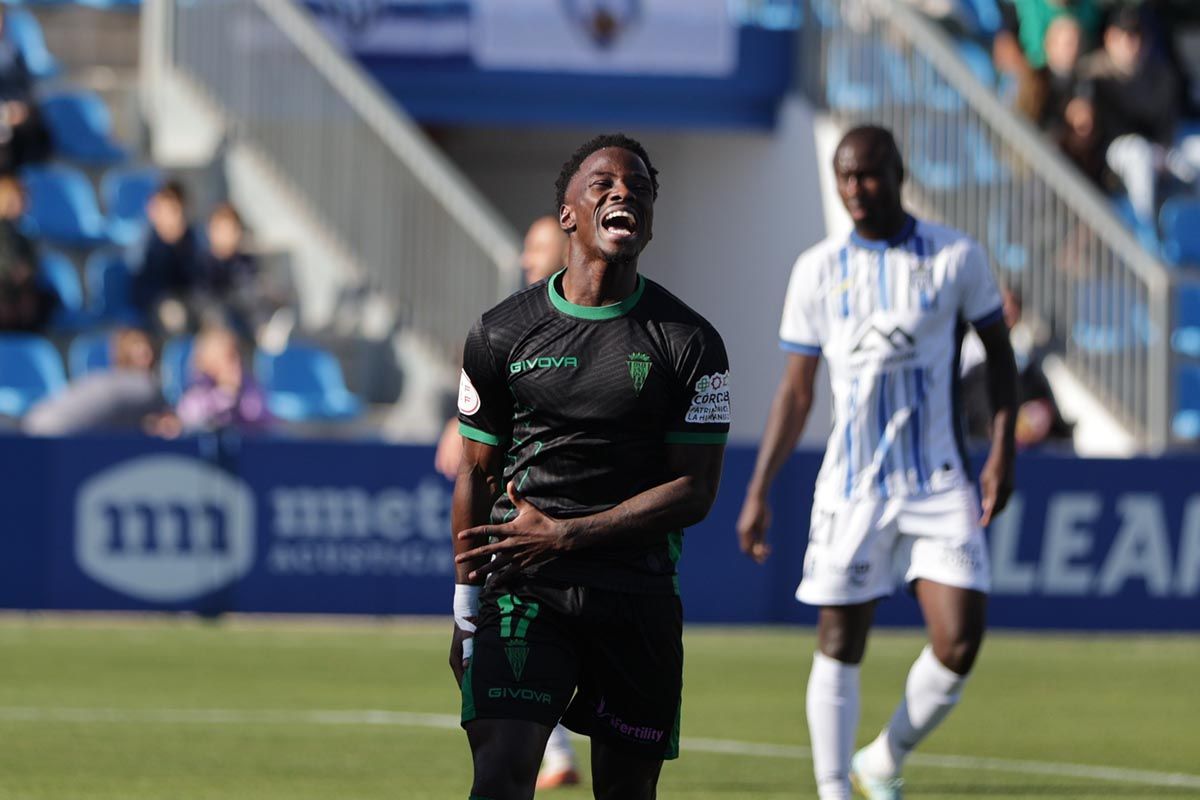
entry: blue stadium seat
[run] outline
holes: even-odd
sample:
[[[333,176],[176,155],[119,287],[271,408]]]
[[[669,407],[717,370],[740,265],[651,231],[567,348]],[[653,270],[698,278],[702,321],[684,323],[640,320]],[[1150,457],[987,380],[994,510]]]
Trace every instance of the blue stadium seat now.
[[[1144,304],[1136,301],[1128,296],[1118,281],[1096,280],[1077,284],[1075,294],[1075,321],[1071,331],[1071,340],[1075,346],[1090,353],[1101,354],[1113,354],[1138,344],[1149,344],[1157,339],[1156,329]]]
[[[72,379],[77,379],[91,372],[107,369],[111,364],[111,331],[98,331],[81,334],[72,341],[68,349],[67,359],[69,373]]]
[[[67,246],[88,247],[109,242],[106,223],[99,209],[92,186],[84,174],[76,169],[61,164],[26,168],[22,173],[22,179],[28,194],[27,216],[36,227],[39,237]]]
[[[948,113],[961,111],[965,106],[965,101],[961,93],[945,81],[937,72],[930,61],[926,58],[918,56],[915,60],[915,72],[916,96],[933,109]],[[997,82],[997,76],[989,53],[976,43],[968,40],[956,43],[956,48],[965,65],[987,89],[994,89]]]
[[[1114,212],[1134,235],[1142,246],[1149,252],[1157,256],[1161,255],[1163,248],[1157,230],[1151,221],[1144,220],[1139,217],[1127,195],[1123,193],[1111,198]]]
[[[1177,372],[1177,398],[1176,411],[1172,423],[1172,430],[1175,436],[1189,440],[1200,440],[1200,366],[1184,366]]]
[[[60,252],[44,248],[39,255],[39,281],[57,294],[60,304],[51,321],[53,327],[61,329],[76,328],[87,323],[87,316],[84,312],[83,289],[78,272],[69,258]]]
[[[94,252],[86,260],[84,272],[88,296],[88,310],[98,320],[138,325],[142,316],[132,303],[132,275],[123,255],[118,251],[111,249],[102,249]]]
[[[831,39],[826,81],[827,101],[832,108],[845,111],[867,111],[876,109],[893,101],[906,101],[912,98],[913,89],[907,63],[901,54],[889,45],[875,43],[856,34],[838,32]]]
[[[358,416],[362,411],[362,402],[346,388],[341,367],[334,356],[321,348],[309,345],[292,344],[278,354],[256,353],[255,370],[267,393],[269,410],[278,418],[289,421],[348,419]]]
[[[1171,335],[1172,348],[1178,353],[1195,358],[1200,358],[1200,285],[1182,285],[1177,291],[1177,324]]]
[[[126,149],[114,142],[111,117],[107,107],[101,98],[92,91],[61,91],[40,101],[41,112],[50,131],[57,155],[67,159],[91,165],[109,165],[125,161],[129,155]]]
[[[175,336],[164,344],[160,361],[160,371],[163,396],[172,406],[178,402],[189,382],[192,355],[194,344],[194,336]]]
[[[51,343],[40,336],[7,334],[0,336],[0,414],[15,417],[21,416],[38,401],[59,391],[66,385],[66,377],[60,356]]]
[[[59,74],[61,70],[60,64],[46,46],[42,29],[36,17],[27,10],[8,8],[5,14],[5,37],[17,46],[25,60],[27,67],[35,78],[49,78]]]
[[[955,124],[948,121],[937,123],[921,120],[913,126],[911,152],[907,160],[913,179],[925,189],[935,191],[950,191],[967,185],[990,186],[1008,178],[1009,172],[996,156],[982,131],[973,123]]]
[[[1025,269],[1029,260],[1028,247],[1013,239],[1012,232],[1013,227],[1008,208],[998,205],[989,208],[987,227],[987,248],[997,263],[1008,272],[1017,273]]]
[[[958,5],[973,34],[980,35],[989,40],[1000,30],[1003,21],[1000,8],[996,0],[958,0]]]
[[[105,173],[100,184],[100,194],[107,216],[109,234],[114,241],[123,245],[132,244],[140,238],[148,224],[145,209],[150,198],[163,182],[162,172],[152,167],[134,167],[130,168],[113,168]]]
[[[1182,196],[1169,199],[1162,207],[1159,218],[1159,226],[1162,232],[1162,252],[1167,261],[1173,265],[1200,265],[1200,198]]]

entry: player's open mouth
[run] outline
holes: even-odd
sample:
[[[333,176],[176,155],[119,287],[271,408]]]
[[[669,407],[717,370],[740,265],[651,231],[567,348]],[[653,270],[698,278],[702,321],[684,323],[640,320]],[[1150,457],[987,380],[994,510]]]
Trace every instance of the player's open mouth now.
[[[639,224],[637,216],[629,210],[622,208],[606,211],[601,220],[601,227],[613,238],[627,238],[637,235]]]

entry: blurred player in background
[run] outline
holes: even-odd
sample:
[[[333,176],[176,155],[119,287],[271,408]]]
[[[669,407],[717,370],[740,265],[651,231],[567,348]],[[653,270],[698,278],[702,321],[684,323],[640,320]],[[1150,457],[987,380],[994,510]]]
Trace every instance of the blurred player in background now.
[[[526,287],[549,277],[562,268],[566,261],[567,237],[553,216],[543,216],[535,220],[526,231],[520,261]],[[580,780],[573,749],[566,728],[557,724],[548,740],[536,789],[546,789],[579,784]],[[435,456],[435,468],[450,480],[456,479],[463,448],[463,441],[458,429],[458,418],[449,419],[439,440]]]
[[[835,404],[835,425],[817,481],[799,601],[819,606],[818,643],[807,690],[807,714],[820,800],[846,800],[852,781],[871,800],[901,798],[903,760],[956,705],[982,642],[990,574],[983,529],[1007,503],[1013,478],[1016,371],[998,290],[981,247],[957,231],[913,218],[901,205],[902,159],[890,131],[877,127],[859,127],[848,132],[835,151],[834,170],[839,193],[855,227],[850,237],[832,237],[801,255],[793,269],[781,323],[782,346],[789,354],[737,526],[742,550],[761,562],[767,557],[768,497],[772,482],[793,449],[809,414],[818,362],[823,354],[829,366]],[[894,575],[902,572],[923,610],[930,641],[909,672],[904,694],[888,725],[869,746],[853,754],[859,707],[859,671],[876,602],[894,591]],[[992,420],[991,452],[981,474],[982,514],[959,437],[956,387],[959,351],[968,321],[976,329],[986,352]]]
[[[703,519],[715,498],[730,420],[728,363],[721,338],[708,322],[638,271],[639,256],[651,239],[657,176],[642,145],[619,134],[587,141],[565,162],[556,185],[559,225],[570,240],[566,269],[512,296],[484,314],[467,338],[459,398],[461,432],[466,440],[454,493],[452,516],[456,557],[455,626],[449,662],[462,688],[462,717],[474,759],[473,799],[522,800],[532,797],[545,743],[557,721],[591,737],[594,797],[612,800],[653,799],[663,760],[678,756],[682,671],[682,616],[675,565],[682,549],[682,529]]]

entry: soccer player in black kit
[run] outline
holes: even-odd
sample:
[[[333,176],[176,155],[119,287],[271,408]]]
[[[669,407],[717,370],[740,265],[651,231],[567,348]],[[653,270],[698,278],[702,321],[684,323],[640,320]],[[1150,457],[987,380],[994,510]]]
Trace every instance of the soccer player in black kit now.
[[[454,493],[452,517],[456,557],[455,624],[449,662],[462,688],[462,720],[474,757],[472,800],[530,799],[546,739],[556,722],[591,737],[594,796],[614,800],[653,799],[662,762],[678,754],[682,665],[682,613],[674,568],[682,549],[684,528],[705,518],[715,498],[730,419],[729,365],[721,338],[708,322],[638,271],[638,258],[651,239],[657,175],[642,145],[621,135],[607,135],[586,142],[565,162],[556,185],[559,223],[570,239],[566,269],[512,296],[484,314],[467,337],[459,396],[460,426],[465,445]]]

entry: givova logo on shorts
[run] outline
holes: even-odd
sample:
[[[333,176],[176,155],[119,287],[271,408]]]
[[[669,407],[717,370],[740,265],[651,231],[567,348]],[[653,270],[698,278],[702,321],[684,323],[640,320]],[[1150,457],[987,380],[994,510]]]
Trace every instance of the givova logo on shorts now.
[[[81,486],[76,499],[75,552],[80,570],[98,583],[139,600],[168,603],[186,601],[214,591],[245,575],[253,565],[255,504],[251,490],[241,480],[197,459],[176,455],[155,455],[131,459],[96,475]]]

